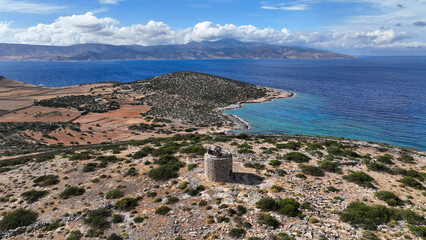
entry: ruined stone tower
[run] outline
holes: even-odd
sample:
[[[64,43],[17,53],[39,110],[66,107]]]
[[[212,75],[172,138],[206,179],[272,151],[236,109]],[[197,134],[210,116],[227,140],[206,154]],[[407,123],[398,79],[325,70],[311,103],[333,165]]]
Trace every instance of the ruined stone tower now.
[[[232,154],[224,152],[223,153],[221,147],[217,147],[213,150],[209,150],[204,156],[205,174],[210,180],[218,182],[226,182],[231,180],[232,174]]]

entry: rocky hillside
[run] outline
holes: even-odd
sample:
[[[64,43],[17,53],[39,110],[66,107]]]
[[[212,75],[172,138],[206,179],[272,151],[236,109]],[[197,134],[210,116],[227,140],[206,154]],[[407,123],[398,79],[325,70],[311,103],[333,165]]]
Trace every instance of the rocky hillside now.
[[[278,59],[301,58],[348,58],[349,56],[331,52],[306,48],[282,46],[278,46],[256,43],[245,43],[235,40],[229,39],[225,39],[214,42],[192,42],[182,45],[173,45],[143,46],[136,45],[122,46],[118,46],[102,44],[84,44],[69,46],[44,46],[17,44],[0,44],[0,60],[19,60],[68,61],[91,60],[126,60],[149,59],[253,59]]]
[[[426,177],[424,170],[426,161],[424,153],[403,150],[355,141],[291,136],[252,136],[244,134],[236,136],[188,134],[126,142],[114,146],[94,148],[88,151],[71,151],[0,163],[0,199],[1,203],[0,238],[7,239],[142,239],[227,239],[274,240],[331,239],[423,239],[426,235],[424,209],[426,199],[424,182]],[[213,182],[205,177],[203,156],[207,148],[220,147],[233,155],[233,176],[230,182],[221,183]]]

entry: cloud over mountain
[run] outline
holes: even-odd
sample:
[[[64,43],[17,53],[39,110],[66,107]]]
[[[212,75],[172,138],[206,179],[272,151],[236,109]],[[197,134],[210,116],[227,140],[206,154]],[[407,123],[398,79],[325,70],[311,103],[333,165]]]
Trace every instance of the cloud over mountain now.
[[[261,28],[251,25],[217,24],[207,21],[201,22],[190,28],[182,29],[174,29],[164,22],[150,21],[146,24],[136,24],[128,26],[122,26],[118,20],[109,17],[99,18],[92,11],[85,14],[60,17],[50,24],[40,24],[28,28],[16,34],[15,37],[19,43],[51,45],[67,45],[87,43],[101,43],[119,45],[130,45],[135,44],[147,46],[162,44],[183,44],[193,41],[206,41],[230,38],[246,42],[261,42],[275,44],[319,47],[327,49],[364,48],[374,47],[378,48],[398,46],[417,47],[424,46],[424,44],[406,41],[411,35],[403,31],[396,31],[392,29],[379,29],[371,31],[352,31],[348,32],[314,31],[310,32],[304,31],[292,32],[285,28],[278,31],[272,28]],[[0,25],[0,31],[8,26]]]

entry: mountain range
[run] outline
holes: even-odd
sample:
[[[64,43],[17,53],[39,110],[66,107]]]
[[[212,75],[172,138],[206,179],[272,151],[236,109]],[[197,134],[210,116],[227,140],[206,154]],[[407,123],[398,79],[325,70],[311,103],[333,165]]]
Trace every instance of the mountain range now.
[[[37,45],[15,44],[0,43],[0,60],[28,60],[51,61],[111,60],[150,60],[183,59],[278,59],[311,58],[315,59],[328,58],[350,58],[350,56],[326,51],[300,47],[278,46],[259,43],[246,43],[231,39],[225,39],[212,42],[207,41],[199,42],[192,42],[181,45],[161,45],[151,46],[129,45],[87,44],[83,44],[68,46],[51,46]]]

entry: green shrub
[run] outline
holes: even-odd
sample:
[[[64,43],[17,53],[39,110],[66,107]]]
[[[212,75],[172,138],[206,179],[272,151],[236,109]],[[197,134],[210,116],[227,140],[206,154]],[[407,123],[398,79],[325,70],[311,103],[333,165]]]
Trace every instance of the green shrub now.
[[[320,168],[325,171],[329,172],[338,173],[342,173],[342,171],[338,166],[337,164],[331,161],[327,160],[320,162]]]
[[[327,186],[327,192],[338,192],[341,190],[339,189],[338,189],[333,186],[329,186],[328,188]]]
[[[297,178],[303,179],[307,179],[307,178],[304,174],[300,173],[299,173],[295,175]]]
[[[106,196],[106,199],[113,199],[120,198],[124,196],[124,193],[119,189],[115,189],[110,191],[109,191]]]
[[[190,171],[197,167],[199,165],[197,164],[189,164],[188,167],[188,171]]]
[[[260,208],[263,211],[275,211],[277,210],[279,206],[277,202],[274,199],[270,198],[264,198],[256,202],[256,207]]]
[[[118,214],[114,214],[112,217],[112,220],[110,220],[114,223],[119,223],[123,222],[124,219],[123,216],[122,216]]]
[[[133,167],[132,167],[123,175],[126,176],[134,176],[138,175],[138,174],[137,170]]]
[[[289,152],[284,155],[284,159],[298,163],[310,162],[311,158],[302,153],[298,152]]]
[[[32,190],[25,192],[21,194],[25,201],[30,204],[35,202],[44,197],[50,192],[48,191],[43,191]]]
[[[404,205],[404,202],[399,198],[392,192],[388,191],[380,191],[375,193],[376,197],[381,200],[386,202],[389,206],[400,206]]]
[[[139,216],[137,217],[136,217],[132,220],[136,223],[142,223],[144,220],[144,218]]]
[[[98,163],[90,163],[86,164],[83,168],[83,172],[92,172],[96,170],[97,164]]]
[[[18,228],[19,227],[27,226],[35,222],[36,222],[38,214],[37,213],[30,210],[26,210],[21,208],[20,209],[14,210],[10,212],[3,216],[3,218],[0,222],[0,229],[1,231]]]
[[[33,181],[37,187],[38,186],[44,187],[47,186],[54,185],[60,182],[59,177],[55,175],[43,175],[45,176],[40,176],[33,180]]]
[[[237,208],[237,214],[240,216],[244,215],[247,211],[246,207],[245,207],[242,205],[238,205]]]
[[[224,216],[221,216],[217,218],[217,222],[220,223],[225,222],[227,223],[231,220],[229,218]]]
[[[94,230],[100,229],[104,229],[109,228],[110,224],[107,220],[107,218],[111,216],[111,211],[105,208],[98,208],[100,209],[93,210],[89,212],[88,217],[83,221],[87,224],[93,228],[91,229],[96,229]]]
[[[269,165],[270,165],[274,167],[276,167],[280,166],[282,162],[278,160],[271,160],[270,162],[269,160]]]
[[[321,177],[325,175],[323,170],[321,168],[311,165],[300,165],[299,167],[301,168],[302,172],[302,173],[313,176],[319,176]]]
[[[138,205],[138,199],[134,198],[127,197],[120,200],[115,204],[115,208],[121,210],[129,211],[137,207]]]
[[[416,235],[422,238],[423,239],[425,239],[426,237],[426,226],[416,226],[410,225],[409,227],[410,231],[414,233]]]
[[[85,190],[84,188],[80,188],[75,186],[72,186],[67,188],[58,196],[61,197],[59,198],[66,199],[72,196],[79,196],[83,194],[84,194]]]
[[[174,170],[167,166],[159,166],[161,167],[151,169],[148,175],[151,178],[157,181],[165,181],[173,178],[177,178],[178,176],[178,174],[176,170]]]
[[[171,204],[179,202],[179,198],[178,198],[174,196],[168,196],[167,198],[167,202],[165,203],[170,204]]]
[[[265,165],[257,162],[253,162],[255,163],[245,163],[244,166],[248,168],[253,168],[258,170],[262,170],[265,169]]]
[[[190,146],[185,148],[184,148],[179,151],[182,153],[192,154],[199,155],[203,155],[207,152],[207,148],[206,150],[203,146]]]
[[[87,151],[79,153],[76,153],[69,157],[69,160],[88,160],[92,158],[91,153]]]
[[[343,176],[343,179],[348,180],[346,181],[352,182],[360,186],[365,187],[371,188],[375,188],[373,184],[370,182],[374,180],[372,177],[365,173],[361,171],[357,171],[359,172],[352,173],[348,175]]]
[[[114,233],[113,233],[109,236],[108,236],[107,240],[122,240],[124,239],[120,236]]]
[[[244,229],[236,228],[231,228],[229,234],[230,237],[235,238],[243,238],[246,232]]]
[[[55,220],[55,221],[47,225],[45,225],[46,229],[45,227],[45,231],[51,231],[55,230],[61,226],[61,221],[59,220]]]
[[[83,235],[79,230],[75,230],[75,231],[70,232],[69,237],[68,235],[67,240],[80,240],[83,236]]]
[[[381,172],[385,172],[390,173],[393,171],[390,168],[383,164],[382,164],[375,162],[370,162],[367,164],[367,168],[372,171]]]
[[[370,230],[375,230],[378,225],[385,224],[393,220],[399,220],[398,214],[396,210],[388,208],[382,205],[378,205],[368,206],[363,203],[359,202],[352,202],[340,215],[342,221],[347,222],[354,226],[359,227]]]
[[[300,149],[301,145],[301,143],[299,142],[290,141],[284,144],[276,144],[276,148],[280,149],[284,149],[285,147],[285,149],[296,150]]]
[[[412,177],[405,177],[399,180],[399,181],[405,185],[411,187],[422,190],[424,189],[423,185],[414,178]]]
[[[155,211],[155,213],[161,215],[165,215],[171,210],[170,208],[166,206],[164,206],[157,208]]]
[[[414,158],[411,156],[406,154],[402,154],[401,156],[397,158],[397,160],[405,163],[409,163],[411,164],[415,163]]]
[[[395,164],[392,161],[393,157],[391,155],[387,154],[380,156],[377,157],[377,161],[385,164]]]
[[[300,203],[293,199],[287,198],[279,201],[279,213],[290,217],[295,217],[300,213],[299,206],[300,208]]]
[[[258,217],[258,223],[263,225],[270,226],[274,228],[276,228],[280,226],[280,222],[275,218],[272,216],[268,214],[260,214]]]

